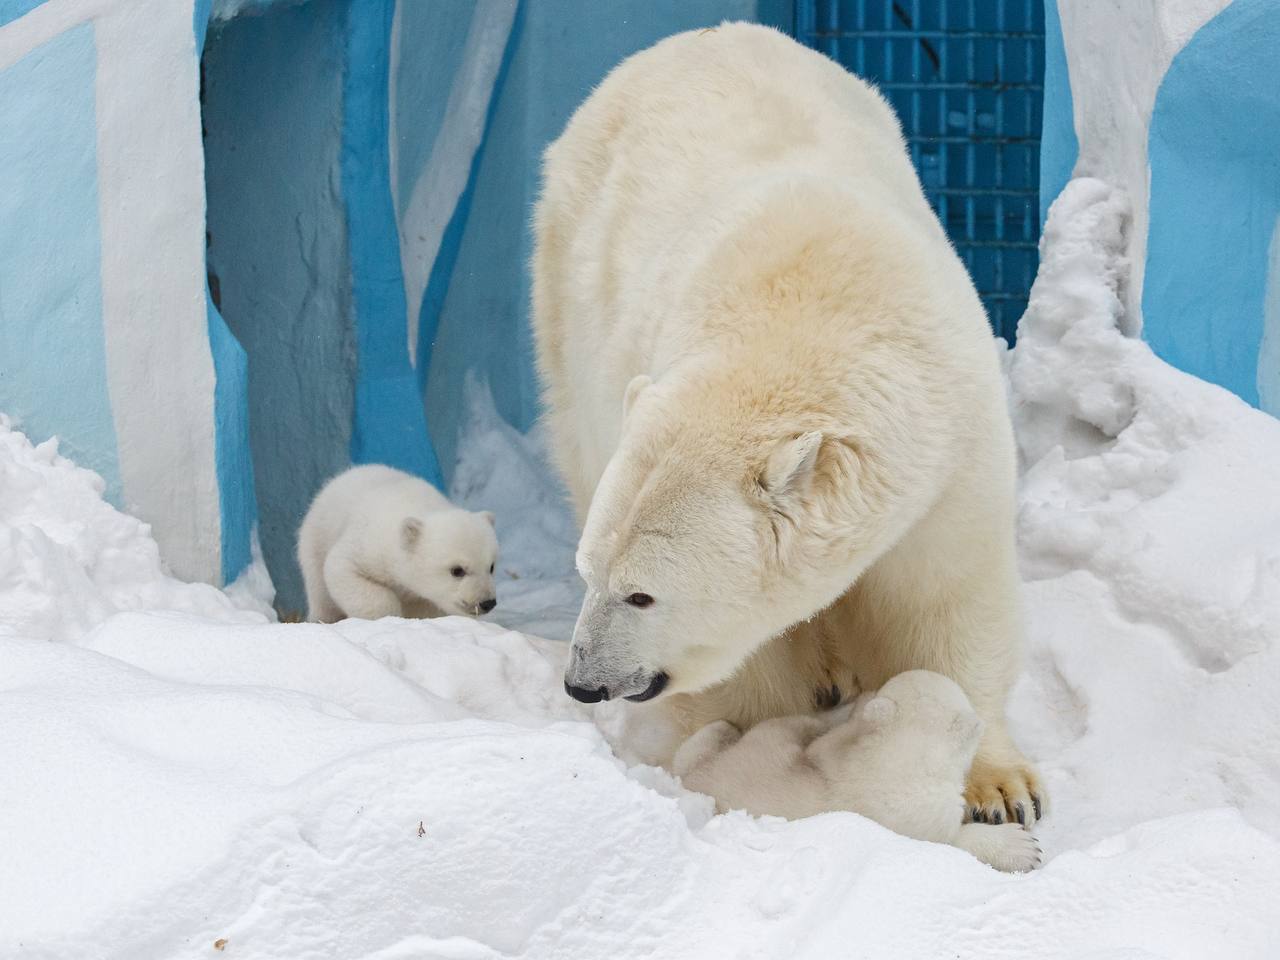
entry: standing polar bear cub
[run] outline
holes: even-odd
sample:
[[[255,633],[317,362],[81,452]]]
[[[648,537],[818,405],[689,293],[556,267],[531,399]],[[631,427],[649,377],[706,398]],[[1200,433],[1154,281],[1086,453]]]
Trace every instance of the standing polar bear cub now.
[[[1022,630],[1014,542],[1015,449],[992,335],[973,285],[923,194],[892,111],[873,89],[831,61],[766,27],[732,24],[674,36],[624,61],[587,99],[546,154],[533,261],[535,337],[551,446],[583,525],[577,560],[587,587],[565,674],[566,692],[580,700],[653,700],[637,713],[675,732],[650,759],[668,764],[680,737],[722,718],[743,729],[769,718],[811,712],[837,692],[876,689],[900,672],[921,667],[950,676],[964,690],[985,725],[965,793],[973,819],[1034,821],[1041,813],[1044,791],[1005,729],[1004,702],[1018,669]]]
[[[333,622],[346,617],[373,619],[384,617],[429,617],[453,614],[477,616],[495,608],[494,572],[498,550],[492,513],[473,513],[458,509],[426,481],[383,465],[353,467],[330,480],[315,498],[298,533],[298,558],[304,579],[310,621]]]
[[[997,869],[1019,873],[1039,866],[1041,853],[1031,834],[1016,824],[963,823],[965,774],[977,748],[983,724],[956,683],[934,672],[917,670],[895,676],[876,693],[861,697],[847,718],[833,724],[826,716],[800,716],[763,721],[745,734],[724,720],[709,724],[686,741],[674,757],[673,770],[687,788],[716,797],[718,810],[742,809],[756,815],[776,815],[794,819],[839,809],[859,813],[907,837],[957,846]]]

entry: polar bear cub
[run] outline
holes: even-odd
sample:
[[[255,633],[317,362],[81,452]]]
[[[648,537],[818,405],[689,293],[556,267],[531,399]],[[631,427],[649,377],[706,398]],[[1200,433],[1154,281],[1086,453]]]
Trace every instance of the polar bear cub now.
[[[965,778],[981,738],[982,724],[962,690],[950,679],[931,671],[913,670],[895,676],[876,693],[863,695],[853,704],[826,716],[797,716],[764,721],[743,734],[726,720],[708,724],[688,739],[676,754],[672,768],[686,788],[714,796],[719,810],[742,809],[756,815],[777,815],[793,819],[839,809],[859,813],[907,837],[955,845],[997,869],[1022,873],[1039,865],[1041,853],[1032,835],[1017,824],[963,823]]]
[[[494,576],[498,549],[492,513],[474,513],[457,508],[426,481],[383,465],[356,466],[332,478],[315,497],[299,530],[297,555],[304,579],[310,621],[333,622],[343,618],[428,617],[455,614],[479,616],[496,606]]]

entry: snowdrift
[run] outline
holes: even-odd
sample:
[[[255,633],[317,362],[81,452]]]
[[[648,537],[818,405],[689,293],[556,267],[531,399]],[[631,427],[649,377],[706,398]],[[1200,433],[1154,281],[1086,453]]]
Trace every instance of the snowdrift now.
[[[454,491],[465,503],[497,508],[504,551],[498,624],[457,619],[282,626],[212,590],[170,580],[145,527],[105,506],[96,477],[0,426],[0,850],[0,955],[51,958],[220,956],[309,958],[946,957],[1264,957],[1280,955],[1280,710],[1280,424],[1223,391],[1174,370],[1119,332],[1126,201],[1100,182],[1080,180],[1063,192],[1044,235],[1044,265],[1007,372],[1024,464],[1019,530],[1031,627],[1026,671],[1011,701],[1014,733],[1048,778],[1053,804],[1040,833],[1049,862],[1031,876],[1000,875],[955,849],[905,840],[849,813],[796,822],[719,815],[660,771],[620,761],[593,714],[560,691],[561,662],[576,606],[572,530],[533,437],[506,429],[477,391]]]

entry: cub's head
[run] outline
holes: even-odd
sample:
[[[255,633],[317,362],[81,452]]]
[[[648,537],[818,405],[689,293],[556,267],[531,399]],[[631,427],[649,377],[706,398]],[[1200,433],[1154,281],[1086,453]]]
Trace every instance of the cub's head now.
[[[479,616],[492,610],[496,605],[494,575],[498,553],[493,514],[488,512],[474,513],[461,510],[444,510],[421,517],[407,517],[400,524],[400,545],[402,552],[404,586],[435,605],[445,614]]]
[[[925,670],[911,670],[897,675],[884,684],[877,693],[858,708],[855,721],[863,732],[877,731],[912,736],[924,736],[936,741],[943,737],[958,757],[977,748],[983,727],[967,696],[955,682],[940,674]]]
[[[844,474],[843,453],[818,430],[761,430],[752,416],[728,427],[691,418],[639,377],[628,389],[622,441],[597,487],[579,545],[577,567],[586,584],[586,595],[575,629],[565,681],[566,692],[582,702],[621,698],[642,701],[667,693],[697,691],[728,677],[762,644],[796,622],[828,606],[850,583],[843,533],[832,522],[831,502]]]

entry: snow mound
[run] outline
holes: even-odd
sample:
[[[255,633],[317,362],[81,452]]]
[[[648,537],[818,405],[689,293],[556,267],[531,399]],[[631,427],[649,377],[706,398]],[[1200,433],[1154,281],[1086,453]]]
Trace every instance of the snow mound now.
[[[501,551],[497,594],[499,606],[489,619],[515,629],[557,639],[568,640],[581,603],[582,587],[574,566],[578,529],[564,506],[565,495],[546,461],[539,427],[526,437],[514,429],[496,412],[490,391],[471,375],[464,384],[467,415],[450,497],[467,510],[493,510],[497,515],[497,532]]]
[[[179,584],[165,576],[144,527],[102,504],[96,479],[5,428],[0,436],[0,769],[11,788],[0,805],[0,955],[47,958],[338,957],[366,960],[923,957],[1260,958],[1280,955],[1280,711],[1280,423],[1171,368],[1122,334],[1126,201],[1098,181],[1075,181],[1056,203],[1043,239],[1043,267],[1007,370],[1023,465],[1020,532],[1030,626],[1027,667],[1010,703],[1014,733],[1048,778],[1054,805],[1039,833],[1049,861],[1034,875],[1000,875],[956,849],[902,839],[851,813],[793,822],[714,812],[661,771],[620,761],[596,722],[606,717],[562,695],[563,644],[526,635],[568,636],[577,608],[572,526],[536,439],[509,430],[476,385],[453,494],[467,506],[497,511],[505,572],[498,611],[510,626],[458,619],[284,625],[263,622],[210,589]]]
[[[181,610],[222,621],[258,621],[266,619],[254,597],[246,593],[240,608],[221,592],[209,586],[182,583],[165,574],[159,552],[147,525],[116,510],[101,499],[105,485],[98,475],[59,456],[56,438],[34,446],[0,413],[0,636],[50,640],[74,640],[118,610]]]
[[[1048,844],[1088,842],[1149,818],[1203,807],[1230,806],[1273,835],[1280,835],[1280,714],[1272,707],[1280,685],[1280,423],[1222,390],[1166,366],[1143,343],[1120,334],[1127,207],[1124,198],[1097,180],[1075,180],[1057,201],[1045,232],[1043,261],[1009,366],[1013,409],[1025,469],[1020,498],[1020,548],[1032,629],[1031,663],[1013,706],[1014,723],[1044,760],[1056,800],[1073,812],[1046,825]],[[1119,807],[1101,798],[1128,797]]]

